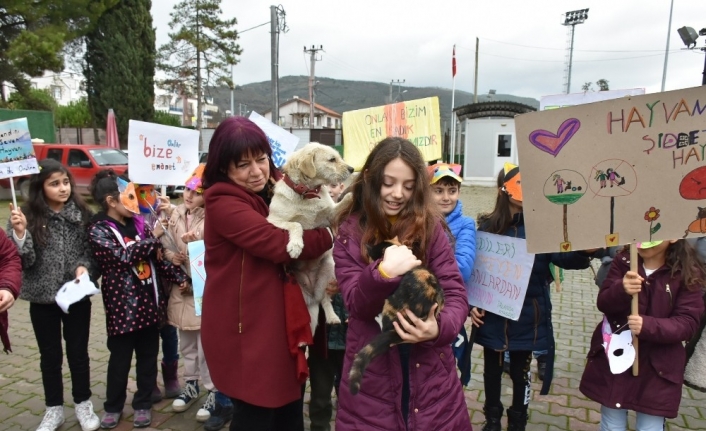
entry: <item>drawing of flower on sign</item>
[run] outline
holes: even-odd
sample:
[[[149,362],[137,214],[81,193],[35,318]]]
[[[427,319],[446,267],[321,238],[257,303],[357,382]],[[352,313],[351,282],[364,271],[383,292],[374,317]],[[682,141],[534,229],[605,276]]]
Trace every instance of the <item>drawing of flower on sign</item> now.
[[[586,192],[588,188],[585,178],[579,173],[572,170],[565,169],[553,172],[546,181],[544,187],[544,196],[551,202],[558,205],[562,205],[563,209],[563,241],[560,245],[560,249],[567,252],[571,250],[571,245],[568,234],[568,224],[567,220],[568,206],[578,201]]]
[[[620,159],[608,159],[600,162],[593,166],[589,178],[589,187],[595,197],[606,197],[610,198],[610,219],[609,232],[605,236],[605,243],[607,247],[616,246],[620,244],[619,239],[619,233],[615,232],[615,198],[632,194],[635,190],[637,186],[637,175],[633,166],[629,163]]]
[[[706,165],[690,171],[682,180],[679,187],[679,191],[682,198],[689,200],[702,200],[706,199]],[[684,234],[685,239],[689,233],[696,233],[701,234],[706,233],[706,207],[701,207],[697,206],[697,212],[696,219],[689,224]]]
[[[660,210],[654,207],[650,207],[648,211],[645,212],[644,219],[650,223],[650,227],[649,236],[651,242],[652,240],[652,235],[657,232],[661,227],[660,222],[653,226],[654,221],[658,219],[660,215]]]

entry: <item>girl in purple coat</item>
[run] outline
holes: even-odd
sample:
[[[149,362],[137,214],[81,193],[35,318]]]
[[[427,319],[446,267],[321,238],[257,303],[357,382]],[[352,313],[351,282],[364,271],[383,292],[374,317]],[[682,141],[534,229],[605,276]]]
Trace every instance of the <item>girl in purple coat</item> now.
[[[336,275],[349,315],[343,374],[339,391],[340,400],[336,420],[336,431],[365,430],[472,430],[461,384],[456,374],[455,361],[451,346],[467,317],[468,305],[464,286],[449,239],[449,233],[431,198],[426,166],[418,149],[408,139],[388,138],[379,143],[369,155],[360,174],[351,187],[354,198],[344,205],[337,221],[339,227],[334,246]],[[363,377],[359,393],[354,396],[349,390],[349,374],[354,356],[382,330],[375,318],[382,312],[386,298],[398,287],[402,274],[422,263],[436,275],[445,295],[445,306],[436,318],[433,308],[425,320],[415,317],[408,309],[404,311],[414,325],[410,324],[398,313],[401,326],[395,323],[395,328],[404,342],[372,360]],[[388,246],[382,259],[370,260],[366,247],[396,237],[403,246]]]
[[[638,272],[631,272],[629,252],[625,251],[615,256],[609,273],[598,294],[597,308],[604,313],[604,321],[598,325],[593,336],[586,366],[580,385],[581,392],[591,399],[601,404],[601,431],[626,431],[628,410],[637,411],[636,431],[660,431],[664,430],[665,418],[677,417],[681,399],[686,359],[686,353],[683,343],[696,333],[704,307],[701,287],[705,282],[705,272],[692,247],[684,240],[638,243]],[[608,354],[615,349],[610,347],[622,330],[628,330],[639,339],[638,351],[639,369],[638,376],[633,376],[631,366],[621,373],[615,361],[610,363]],[[631,316],[631,296],[639,292],[639,314]],[[630,354],[628,349],[622,354]]]

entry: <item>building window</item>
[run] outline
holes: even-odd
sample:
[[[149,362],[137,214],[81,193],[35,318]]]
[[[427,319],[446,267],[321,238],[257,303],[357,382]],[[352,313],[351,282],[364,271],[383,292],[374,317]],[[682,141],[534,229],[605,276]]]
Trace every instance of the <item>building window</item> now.
[[[59,86],[51,86],[52,95],[55,100],[57,101],[61,100],[62,96],[62,88]]]
[[[340,124],[339,121],[340,121],[339,119],[335,119],[335,128],[338,129],[340,128]]]
[[[327,127],[330,128],[332,127],[332,121],[331,117],[327,117]]]
[[[497,142],[497,157],[511,157],[512,135],[506,134],[499,134]]]

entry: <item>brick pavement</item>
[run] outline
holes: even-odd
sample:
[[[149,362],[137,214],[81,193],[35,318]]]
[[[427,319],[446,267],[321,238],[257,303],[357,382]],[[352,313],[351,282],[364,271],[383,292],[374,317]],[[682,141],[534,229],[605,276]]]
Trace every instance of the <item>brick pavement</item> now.
[[[555,376],[550,395],[539,396],[540,385],[533,372],[533,396],[527,430],[538,431],[570,430],[574,431],[595,430],[600,418],[597,404],[581,396],[578,388],[590,335],[601,317],[595,309],[595,296],[597,289],[593,283],[591,270],[579,271],[566,271],[562,292],[553,292],[554,322],[557,348]],[[14,353],[8,356],[0,355],[0,430],[35,430],[40,421],[44,410],[43,392],[39,368],[39,356],[29,318],[27,301],[18,301],[11,311],[11,337]],[[94,297],[91,335],[89,347],[91,359],[93,402],[98,414],[102,413],[102,403],[105,392],[106,369],[109,353],[106,346],[105,325],[102,303],[100,297]],[[706,429],[706,394],[685,387],[679,416],[666,424],[669,431]],[[154,406],[152,430],[202,430],[204,428],[194,419],[201,402],[194,403],[185,413],[173,413],[170,400],[165,400]],[[473,370],[471,383],[465,392],[468,407],[475,429],[479,430],[484,418],[482,412],[483,394],[481,349],[476,346],[473,353]],[[495,190],[481,187],[463,187],[462,194],[465,214],[475,216],[478,212],[491,209],[495,198]],[[70,391],[70,375],[65,362],[64,377],[67,422],[59,430],[81,430],[74,417]],[[129,406],[135,388],[134,367],[129,382],[129,394],[122,421],[116,431],[132,430],[132,410]],[[503,379],[503,404],[511,405],[510,379],[506,375]],[[634,414],[629,421],[634,430]],[[537,370],[533,362],[532,371]]]

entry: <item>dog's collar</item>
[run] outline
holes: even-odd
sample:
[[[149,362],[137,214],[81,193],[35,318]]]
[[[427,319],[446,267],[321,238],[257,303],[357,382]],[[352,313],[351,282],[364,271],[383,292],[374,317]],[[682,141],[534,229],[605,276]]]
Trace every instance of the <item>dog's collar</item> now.
[[[286,185],[287,185],[297,194],[301,196],[306,199],[320,198],[319,194],[320,192],[321,186],[311,189],[301,184],[295,184],[291,179],[291,178],[284,174],[283,179]]]

